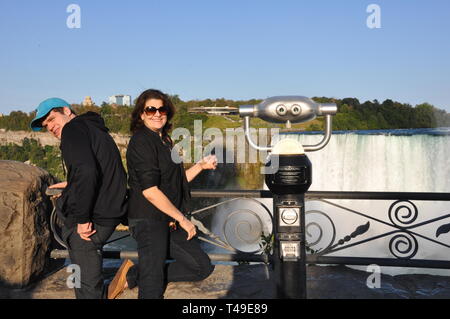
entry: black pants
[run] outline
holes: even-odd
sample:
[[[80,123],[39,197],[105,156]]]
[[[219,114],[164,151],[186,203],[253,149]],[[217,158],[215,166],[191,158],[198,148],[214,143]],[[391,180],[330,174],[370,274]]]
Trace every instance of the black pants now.
[[[142,219],[140,220],[130,221],[130,229],[132,236],[136,239],[138,246],[138,265],[133,266],[127,274],[127,280],[130,287],[139,286],[138,299],[159,299],[163,298],[164,291],[168,282],[191,281],[199,281],[208,277],[214,269],[208,256],[201,248],[198,239],[194,238],[188,241],[186,232],[178,226],[177,230],[173,231],[168,227],[168,222],[164,221],[156,221],[148,219]],[[165,263],[168,258],[176,259],[174,262]]]
[[[80,278],[81,288],[75,288],[75,294],[77,299],[106,299],[107,295],[107,288],[104,284],[104,280],[102,270],[103,263],[102,252],[104,245],[115,230],[115,226],[103,226],[94,224],[94,228],[97,232],[90,237],[91,241],[83,240],[77,232],[76,227],[69,229],[65,227],[63,229],[63,237],[68,247],[71,263],[80,266]]]

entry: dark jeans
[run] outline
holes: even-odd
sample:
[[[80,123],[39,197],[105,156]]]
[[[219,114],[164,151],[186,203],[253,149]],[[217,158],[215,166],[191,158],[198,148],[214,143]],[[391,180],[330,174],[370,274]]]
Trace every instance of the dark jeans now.
[[[208,256],[201,248],[198,239],[187,240],[187,234],[179,225],[176,231],[171,231],[166,221],[158,221],[145,219],[130,221],[130,231],[132,235],[136,240],[138,245],[138,265],[133,266],[129,271],[127,275],[127,280],[130,288],[139,285],[138,299],[159,299],[163,298],[164,291],[168,282],[191,281],[199,281],[208,277],[214,269]],[[175,259],[175,262],[165,263],[169,258]]]
[[[90,237],[91,241],[83,240],[77,232],[76,227],[69,229],[65,227],[63,229],[63,237],[68,247],[71,263],[80,266],[80,276],[81,288],[75,288],[75,294],[77,299],[106,299],[107,295],[107,288],[104,284],[104,280],[102,272],[102,265],[103,261],[102,254],[103,247],[115,229],[115,226],[103,226],[94,224],[94,228],[97,232]]]

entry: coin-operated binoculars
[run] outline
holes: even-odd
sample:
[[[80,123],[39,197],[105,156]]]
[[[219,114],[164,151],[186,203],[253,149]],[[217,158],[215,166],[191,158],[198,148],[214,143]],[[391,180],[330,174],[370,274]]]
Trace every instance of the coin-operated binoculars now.
[[[312,166],[305,152],[321,150],[330,140],[332,129],[332,116],[337,113],[337,106],[331,103],[323,104],[317,103],[308,98],[299,96],[281,96],[269,98],[257,105],[247,105],[239,107],[239,115],[244,118],[244,129],[249,145],[257,150],[270,151],[269,160],[266,165],[270,173],[266,174],[265,180],[268,187],[273,194],[274,230],[274,268],[277,284],[277,292],[278,298],[306,298],[306,253],[305,230],[305,204],[304,197],[312,182]],[[271,147],[258,146],[252,141],[250,133],[250,117],[257,117],[271,123],[297,123],[306,122],[314,119],[318,116],[325,116],[324,136],[321,142],[315,145],[302,145],[295,139],[281,139]]]

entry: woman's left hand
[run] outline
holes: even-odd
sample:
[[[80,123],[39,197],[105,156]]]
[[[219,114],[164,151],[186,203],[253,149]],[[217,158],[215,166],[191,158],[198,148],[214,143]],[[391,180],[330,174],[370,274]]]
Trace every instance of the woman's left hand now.
[[[216,155],[210,155],[208,156],[203,158],[199,163],[202,169],[207,170],[215,170],[217,167],[217,159]]]

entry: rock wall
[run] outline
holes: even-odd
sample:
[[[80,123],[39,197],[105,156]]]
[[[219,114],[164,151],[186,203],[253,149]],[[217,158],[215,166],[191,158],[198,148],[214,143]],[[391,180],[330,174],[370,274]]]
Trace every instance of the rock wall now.
[[[8,131],[4,129],[0,129],[0,145],[4,145],[13,144],[22,145],[25,138],[37,140],[42,146],[50,145],[48,146],[59,146],[60,141],[48,132],[17,131]],[[130,136],[116,133],[110,133],[119,149],[122,156],[125,157],[126,151],[130,138]]]
[[[42,146],[48,145],[53,146],[59,145],[59,140],[53,137],[50,133],[46,132],[42,132],[20,131],[7,131],[4,129],[0,129],[0,145],[4,145],[12,143],[13,144],[22,145],[22,141],[26,138],[33,139],[37,140]]]
[[[24,287],[43,273],[49,260],[49,254],[51,247],[51,237],[49,223],[49,218],[52,207],[51,201],[45,194],[46,187],[55,182],[52,176],[42,169],[18,162],[10,161],[0,161],[0,286]]]
[[[17,131],[8,131],[4,129],[0,129],[0,145],[12,144],[23,145],[23,139],[27,138],[36,140],[43,146],[47,145],[52,146],[59,146],[60,141],[54,137],[48,132]],[[111,133],[111,135],[119,147],[126,148],[129,142],[130,136],[115,133]]]

